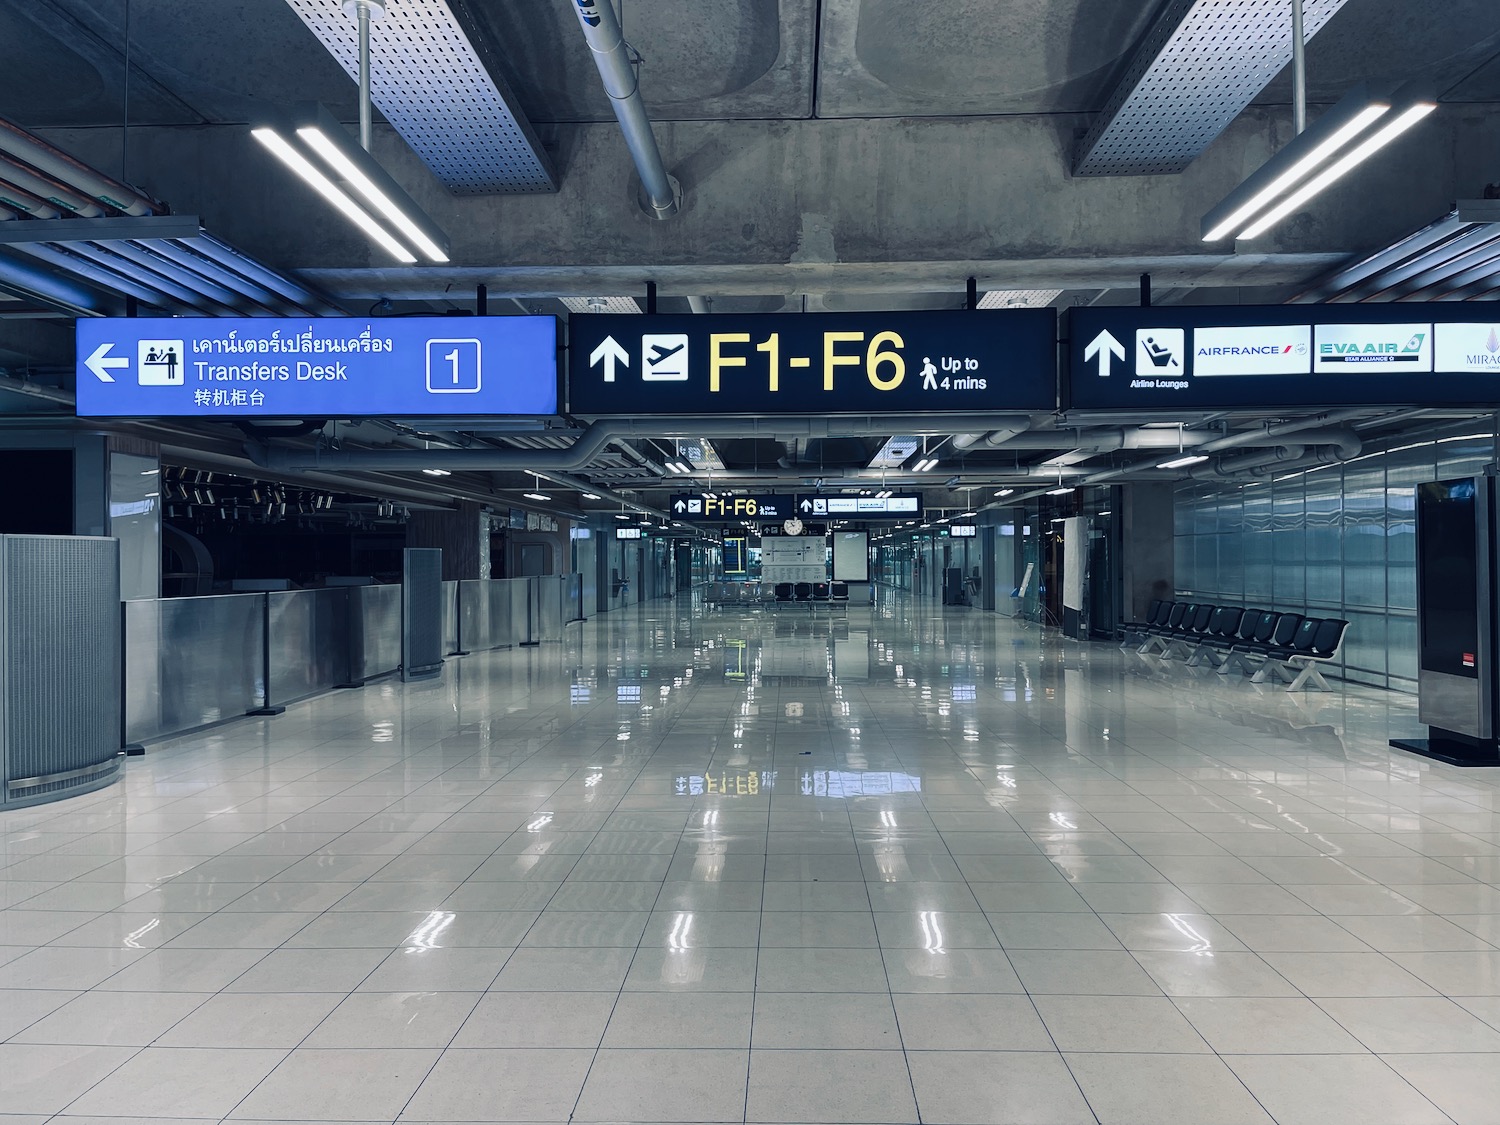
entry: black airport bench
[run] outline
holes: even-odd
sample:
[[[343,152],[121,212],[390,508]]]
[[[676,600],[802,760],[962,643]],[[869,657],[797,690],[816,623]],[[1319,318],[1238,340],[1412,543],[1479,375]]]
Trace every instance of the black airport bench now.
[[[1349,622],[1345,620],[1312,618],[1296,613],[1222,606],[1201,602],[1185,603],[1154,599],[1144,620],[1125,625],[1123,647],[1134,645],[1139,655],[1184,660],[1190,666],[1212,665],[1221,676],[1238,669],[1250,675],[1254,683],[1273,681],[1286,683],[1288,692],[1312,687],[1329,690],[1319,667],[1338,659]]]

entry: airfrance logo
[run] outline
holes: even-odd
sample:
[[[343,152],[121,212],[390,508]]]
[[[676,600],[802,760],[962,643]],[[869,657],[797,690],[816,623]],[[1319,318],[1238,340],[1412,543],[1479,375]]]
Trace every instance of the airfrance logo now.
[[[1311,330],[1307,325],[1208,327],[1197,329],[1194,335],[1194,374],[1201,376],[1269,376],[1304,375],[1310,372]]]

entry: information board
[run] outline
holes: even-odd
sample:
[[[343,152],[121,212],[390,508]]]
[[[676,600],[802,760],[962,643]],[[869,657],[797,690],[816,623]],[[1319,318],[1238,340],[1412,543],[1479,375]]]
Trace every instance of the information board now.
[[[920,495],[893,495],[888,497],[763,494],[746,494],[705,496],[701,493],[672,494],[668,507],[674,519],[691,522],[719,522],[738,520],[780,520],[793,517],[838,518],[857,520],[911,519],[920,518],[923,509]]]
[[[320,318],[300,320],[269,318],[82,318],[77,321],[77,415],[85,417],[128,416],[251,418],[395,417],[556,414],[559,408],[556,319],[549,316],[446,318]]]
[[[903,413],[1052,410],[1056,404],[1056,319],[1051,309],[792,315],[636,316],[580,313],[569,320],[568,409],[583,417],[665,414]]]
[[[1500,303],[1387,304],[1376,305],[1180,306],[1141,308],[1080,308],[1069,310],[1067,360],[1062,391],[1064,409],[1182,409],[1237,407],[1440,404],[1500,405]]]

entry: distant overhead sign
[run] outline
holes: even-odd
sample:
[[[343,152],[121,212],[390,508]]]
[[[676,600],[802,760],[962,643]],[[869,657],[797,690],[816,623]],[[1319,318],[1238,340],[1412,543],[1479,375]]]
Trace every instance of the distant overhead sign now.
[[[77,323],[77,414],[86,417],[120,416],[295,417],[547,415],[559,412],[555,318],[549,316],[453,318],[325,318],[298,320],[263,318],[168,318],[80,319]]]
[[[575,315],[569,321],[569,412],[586,417],[652,414],[916,413],[1054,409],[1056,403],[1055,314],[1050,308],[985,312],[677,316]]]
[[[706,522],[778,520],[794,516],[801,518],[860,520],[910,519],[920,517],[923,509],[920,495],[863,496],[777,495],[770,494],[705,496],[700,493],[672,495],[668,510],[678,520]]]
[[[1068,361],[1063,380],[1063,406],[1070,409],[1121,409],[1434,404],[1500,405],[1500,303],[1400,304],[1377,305],[1081,308],[1068,310]]]

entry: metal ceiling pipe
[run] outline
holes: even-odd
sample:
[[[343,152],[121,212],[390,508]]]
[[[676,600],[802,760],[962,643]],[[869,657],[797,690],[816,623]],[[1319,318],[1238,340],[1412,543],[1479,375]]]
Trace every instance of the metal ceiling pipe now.
[[[1018,433],[1002,443],[1004,448],[1015,450],[1069,450],[1098,453],[1142,449],[1177,449],[1181,447],[1202,445],[1211,435],[1201,431],[1181,431],[1177,428],[1106,428],[1064,429]]]
[[[101,217],[106,214],[100,205],[53,179],[40,175],[23,164],[0,154],[0,178],[12,185],[46,200],[54,205],[84,217]]]
[[[1304,418],[1266,425],[1259,429],[1227,435],[1201,444],[1198,448],[1199,452],[1213,452],[1245,446],[1276,444],[1269,440],[1284,435],[1358,419],[1369,413],[1370,407],[1357,407],[1328,411]]]
[[[317,448],[257,447],[257,454],[267,458],[263,465],[275,468],[334,468],[377,471],[415,471],[425,467],[471,470],[564,471],[583,468],[611,442],[631,438],[794,435],[798,437],[881,436],[894,432],[907,433],[930,431],[935,419],[930,415],[884,417],[796,417],[767,419],[722,417],[600,420],[589,425],[569,448],[559,450],[487,449],[376,450],[336,450]],[[990,429],[995,417],[980,417],[981,428]]]
[[[1235,476],[1263,466],[1298,460],[1305,455],[1308,446],[1298,444],[1280,446],[1264,451],[1220,460],[1190,468],[1185,474],[1195,479],[1221,479]]]
[[[9,121],[0,118],[0,149],[91,198],[129,215],[140,216],[160,213],[163,209],[135,190],[98,172]]]
[[[612,4],[609,0],[574,0],[574,9],[649,201],[649,213],[658,219],[668,219],[679,211],[680,191],[665,169],[639,89],[638,79]]]
[[[1032,421],[1030,417],[1025,415],[1019,415],[1007,425],[995,429],[987,433],[967,433],[954,435],[951,443],[954,449],[967,450],[982,441],[989,447],[994,448],[1007,444],[1015,437],[1031,429]]]

